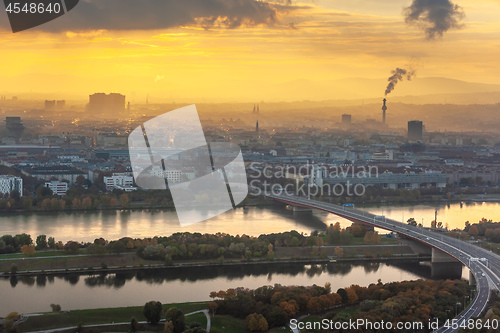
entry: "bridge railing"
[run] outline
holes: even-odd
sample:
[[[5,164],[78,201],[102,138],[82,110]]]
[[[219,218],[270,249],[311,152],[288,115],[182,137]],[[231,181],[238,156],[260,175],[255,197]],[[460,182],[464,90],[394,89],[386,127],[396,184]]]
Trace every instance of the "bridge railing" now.
[[[401,228],[403,227],[409,231],[415,231],[427,237],[431,237],[448,243],[453,242],[462,249],[471,248],[474,246],[486,256],[496,257],[497,261],[500,257],[494,253],[490,253],[486,250],[464,241],[444,234],[438,234],[435,232],[419,227],[412,226],[402,222],[385,217],[383,221],[380,220],[380,216],[358,209],[330,203],[323,201],[304,198],[297,196],[293,196],[270,194],[269,197],[273,197],[277,199],[287,200],[307,205],[320,207],[331,210],[349,217],[360,219],[368,223],[375,224],[379,224],[381,228],[385,229],[389,228],[376,222],[385,222]]]

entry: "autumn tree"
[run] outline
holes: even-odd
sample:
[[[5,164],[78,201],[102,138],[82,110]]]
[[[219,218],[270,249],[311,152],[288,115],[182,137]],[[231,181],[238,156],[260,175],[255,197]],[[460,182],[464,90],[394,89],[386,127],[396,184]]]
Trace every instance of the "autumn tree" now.
[[[350,229],[351,234],[355,237],[364,237],[364,236],[366,232],[366,227],[358,223],[353,223]]]
[[[185,317],[183,312],[177,308],[176,307],[172,307],[167,310],[166,315],[166,321],[171,321],[173,324],[173,333],[181,333],[184,331],[185,327]]]
[[[282,310],[290,317],[295,317],[296,315],[299,311],[299,306],[296,301],[292,299],[293,300],[286,301],[282,301],[279,305]]]
[[[81,206],[83,209],[87,209],[91,208],[92,204],[92,201],[90,197],[86,197],[82,200],[81,205]]]
[[[49,198],[45,198],[41,203],[41,207],[43,210],[47,210],[51,208],[51,199]]]
[[[378,232],[369,231],[365,234],[364,241],[367,244],[379,244],[381,240],[379,235]]]
[[[468,233],[470,236],[477,237],[479,235],[479,231],[476,225],[472,225],[469,229]]]
[[[35,246],[33,245],[23,245],[21,248],[21,252],[25,254],[26,255],[31,256],[35,254],[36,252]]]
[[[261,314],[254,313],[247,316],[245,321],[247,329],[251,331],[263,332],[268,330],[268,323],[264,316]]]
[[[75,209],[79,209],[81,205],[81,200],[77,198],[74,198],[72,201],[72,208]]]
[[[358,300],[358,296],[355,291],[354,288],[350,287],[348,288],[345,289],[345,290],[347,294],[347,303],[349,304],[353,304],[357,302]]]
[[[164,331],[162,332],[167,333],[174,333],[174,327],[172,321],[166,321],[164,327]]]
[[[313,297],[311,298],[310,298],[307,304],[307,310],[311,312],[318,312],[322,309],[322,305],[319,297]]]
[[[58,250],[63,250],[64,248],[64,243],[63,245],[62,241],[58,241],[55,245],[55,248]]]
[[[268,330],[269,326],[267,321],[265,317],[261,315],[259,315],[258,321],[258,325],[259,331],[264,332]]]
[[[77,254],[80,248],[80,244],[74,241],[68,241],[64,246],[64,250],[65,250],[73,254]]]
[[[338,247],[337,246],[334,250],[335,255],[338,257],[343,257],[344,253],[344,252],[343,248]]]
[[[120,202],[121,206],[125,208],[129,207],[130,201],[129,197],[127,193],[125,193],[120,196]]]

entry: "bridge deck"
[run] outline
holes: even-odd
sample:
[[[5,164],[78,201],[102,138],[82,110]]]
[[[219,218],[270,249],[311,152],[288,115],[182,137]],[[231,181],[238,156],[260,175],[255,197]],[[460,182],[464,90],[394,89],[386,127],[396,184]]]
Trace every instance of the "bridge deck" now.
[[[428,245],[441,251],[461,262],[468,267],[476,279],[477,285],[477,291],[476,296],[467,309],[463,311],[456,319],[458,328],[448,327],[450,328],[442,327],[434,332],[457,332],[459,327],[462,322],[474,317],[478,317],[486,307],[490,294],[492,290],[497,290],[500,285],[500,256],[472,244],[441,234],[436,233],[425,229],[412,226],[390,219],[350,207],[327,203],[320,201],[312,200],[300,197],[280,194],[269,194],[268,197],[287,204],[320,210],[340,216],[354,222],[359,222],[383,229],[393,231]],[[475,258],[484,258],[488,261],[475,260]]]

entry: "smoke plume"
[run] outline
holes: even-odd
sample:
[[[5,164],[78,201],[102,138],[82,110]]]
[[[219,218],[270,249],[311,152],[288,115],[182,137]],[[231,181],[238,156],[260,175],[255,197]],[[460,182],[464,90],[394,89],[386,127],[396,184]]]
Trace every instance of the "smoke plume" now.
[[[68,31],[109,30],[144,30],[165,29],[186,26],[200,26],[204,28],[218,27],[223,28],[236,28],[243,26],[271,25],[275,23],[283,16],[299,7],[291,4],[292,0],[177,0],[86,0],[80,2],[74,10],[58,19],[36,27],[36,30],[55,32]],[[6,15],[0,15],[0,30],[11,29]]]
[[[422,27],[425,32],[427,39],[433,39],[437,37],[442,37],[444,33],[453,28],[460,28],[464,25],[461,22],[465,16],[462,7],[455,4],[450,0],[413,0],[412,4],[408,7],[404,9],[405,21],[409,24],[415,24]]]
[[[388,78],[389,83],[385,91],[385,95],[387,96],[389,94],[394,90],[397,83],[401,81],[405,78],[408,80],[411,80],[415,74],[415,70],[411,69],[407,70],[406,69],[396,68],[395,70],[391,71],[392,75]]]

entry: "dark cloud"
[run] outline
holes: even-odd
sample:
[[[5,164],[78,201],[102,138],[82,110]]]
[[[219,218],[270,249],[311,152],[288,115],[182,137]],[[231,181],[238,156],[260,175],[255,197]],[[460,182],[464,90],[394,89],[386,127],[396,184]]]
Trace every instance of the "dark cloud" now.
[[[244,25],[272,24],[277,21],[279,15],[295,9],[290,4],[291,0],[285,0],[274,3],[254,0],[82,0],[74,9],[67,14],[53,21],[35,28],[39,30],[49,31],[86,30],[106,29],[111,30],[143,30],[169,28],[188,25],[198,25],[208,28],[216,26],[228,28],[234,28]],[[2,28],[9,29],[6,17],[1,17],[0,24]]]
[[[422,26],[428,39],[433,39],[437,37],[442,37],[444,33],[453,28],[459,28],[463,26],[461,22],[465,16],[462,8],[448,0],[413,0],[412,4],[408,7],[404,9],[404,14],[406,19],[406,23],[415,24]]]

